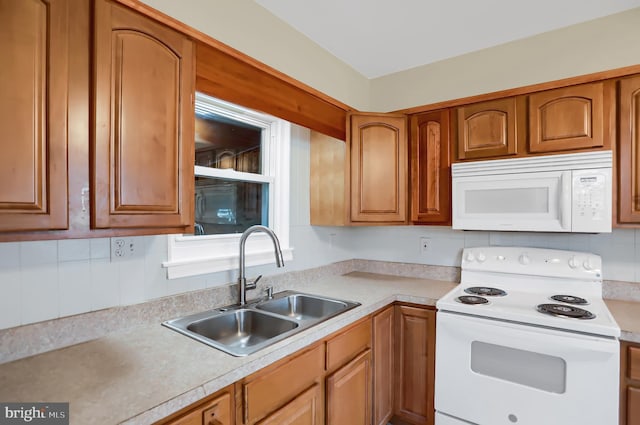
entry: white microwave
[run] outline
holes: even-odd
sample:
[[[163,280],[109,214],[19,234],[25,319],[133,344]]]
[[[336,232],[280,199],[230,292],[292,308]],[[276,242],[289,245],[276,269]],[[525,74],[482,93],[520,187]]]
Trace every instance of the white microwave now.
[[[459,163],[452,165],[452,225],[453,229],[476,230],[509,231],[572,232],[592,233],[611,232],[612,212],[612,151],[598,151],[593,152]]]

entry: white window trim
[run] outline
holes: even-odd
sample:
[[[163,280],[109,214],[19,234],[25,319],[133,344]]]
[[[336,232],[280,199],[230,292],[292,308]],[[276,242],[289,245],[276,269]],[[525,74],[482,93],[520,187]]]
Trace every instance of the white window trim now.
[[[207,109],[218,114],[248,122],[263,129],[270,142],[263,144],[262,167],[265,173],[261,175],[226,169],[214,169],[206,167],[195,166],[195,174],[226,179],[270,183],[269,198],[270,209],[268,218],[269,226],[278,236],[285,261],[290,261],[293,257],[293,250],[290,246],[289,234],[290,210],[289,204],[290,198],[290,152],[291,124],[283,120],[247,109],[197,93],[196,98],[203,97],[208,101]],[[201,236],[183,235],[168,235],[168,260],[161,264],[167,269],[167,277],[171,279],[237,269],[239,261],[239,242],[241,234],[226,234]],[[246,245],[246,266],[274,263],[273,245],[268,236],[260,232],[250,236]]]

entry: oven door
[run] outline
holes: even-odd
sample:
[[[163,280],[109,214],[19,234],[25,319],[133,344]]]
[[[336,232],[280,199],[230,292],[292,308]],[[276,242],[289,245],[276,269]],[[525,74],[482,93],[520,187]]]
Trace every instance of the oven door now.
[[[452,227],[456,229],[479,230],[538,231],[571,232],[571,171],[550,171],[548,172],[514,173],[490,175],[474,175],[454,176],[452,187]]]
[[[436,425],[467,423],[486,425],[563,425],[570,424],[593,425],[614,425],[618,423],[619,344],[618,340],[445,312],[438,312],[436,340],[436,363],[435,408],[439,413]]]

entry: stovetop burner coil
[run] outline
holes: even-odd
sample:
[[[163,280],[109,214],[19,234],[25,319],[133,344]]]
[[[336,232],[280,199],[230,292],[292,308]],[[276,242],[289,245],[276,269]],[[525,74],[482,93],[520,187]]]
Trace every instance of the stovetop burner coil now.
[[[486,296],[505,296],[507,293],[503,290],[497,288],[485,287],[471,287],[464,289],[464,292],[475,295]]]
[[[580,297],[569,295],[554,295],[550,297],[552,300],[569,304],[578,305],[587,305],[588,301],[585,299]]]
[[[456,298],[456,302],[457,301],[464,304],[476,305],[481,304],[486,304],[490,302],[485,298],[479,296],[475,296],[471,295],[473,296],[460,296]]]
[[[541,304],[537,306],[537,310],[542,313],[551,315],[555,316],[571,318],[582,319],[592,319],[596,317],[595,314],[581,308],[559,304]]]

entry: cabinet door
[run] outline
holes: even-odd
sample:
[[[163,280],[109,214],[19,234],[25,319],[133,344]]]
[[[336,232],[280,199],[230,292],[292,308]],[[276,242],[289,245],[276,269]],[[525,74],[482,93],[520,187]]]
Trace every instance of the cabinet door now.
[[[322,399],[320,385],[316,384],[301,394],[289,403],[276,411],[263,420],[257,423],[259,425],[322,425]]]
[[[194,112],[193,101],[194,79],[194,44],[185,36],[128,9],[105,0],[97,0],[95,4],[95,43],[94,47],[95,95],[95,128],[91,162],[92,176],[92,228],[162,227],[167,228],[187,227],[193,223],[192,213],[194,174]]]
[[[528,97],[529,119],[529,152],[551,152],[598,147],[602,147],[604,142],[603,131],[604,121],[603,83],[594,83],[552,90],[533,94]]]
[[[627,387],[626,402],[627,407],[626,416],[626,425],[640,425],[640,388],[630,387]]]
[[[367,350],[327,378],[326,386],[327,402],[327,425],[369,425],[371,421],[371,350]]]
[[[69,74],[68,69],[69,5],[67,0],[0,0],[0,53],[3,59],[0,69],[0,158],[0,231],[66,229],[68,225],[67,198],[68,177],[67,170],[67,151],[68,147],[67,128]]]
[[[450,181],[450,163],[449,110],[443,110],[416,115],[411,118],[411,221],[426,224],[449,224],[451,220],[450,206],[451,202]]]
[[[394,388],[394,306],[387,308],[373,317],[373,425],[386,425],[393,414]]]
[[[404,306],[396,306],[396,317],[396,350],[396,405],[395,412],[398,417],[413,424],[427,424],[432,425],[434,421],[434,402],[433,398],[435,366],[435,311],[419,308]]]
[[[463,106],[456,109],[457,117],[457,159],[477,159],[513,155],[517,153],[518,142],[517,137],[516,97],[502,99]]]
[[[621,80],[619,84],[618,115],[619,119],[618,192],[618,219],[620,223],[633,223],[640,224],[640,76]]]
[[[367,114],[369,115],[352,114],[349,118],[349,138],[351,173],[351,221],[358,222],[404,223],[407,219],[408,158],[407,118],[403,116]]]

